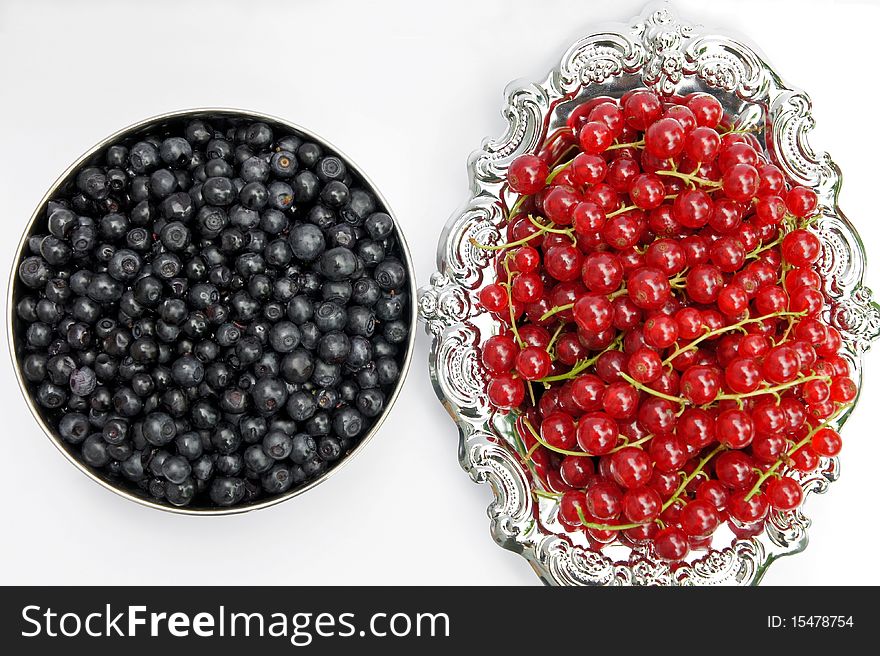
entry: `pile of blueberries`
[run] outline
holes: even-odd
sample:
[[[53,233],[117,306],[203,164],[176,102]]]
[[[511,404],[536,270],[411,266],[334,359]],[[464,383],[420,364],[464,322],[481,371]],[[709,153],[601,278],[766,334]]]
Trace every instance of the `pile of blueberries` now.
[[[18,269],[15,340],[19,365],[44,418],[82,462],[106,479],[173,506],[227,507],[281,494],[316,477],[346,456],[379,418],[399,381],[410,330],[407,270],[393,220],[360,178],[339,156],[294,133],[278,134],[265,122],[220,117],[160,126],[146,135],[114,145],[68,179],[28,239]]]

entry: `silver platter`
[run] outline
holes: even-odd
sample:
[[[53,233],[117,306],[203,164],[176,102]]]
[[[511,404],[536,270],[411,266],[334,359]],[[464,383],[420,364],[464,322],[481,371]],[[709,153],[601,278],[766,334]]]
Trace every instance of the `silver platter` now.
[[[707,91],[718,97],[729,114],[740,117],[736,127],[752,129],[793,184],[809,185],[819,193],[821,217],[815,229],[823,243],[823,255],[818,265],[829,301],[827,318],[844,335],[844,356],[851,360],[857,383],[861,378],[861,356],[880,333],[880,309],[862,283],[866,252],[856,230],[837,205],[842,175],[829,156],[810,147],[809,135],[814,123],[809,97],[803,91],[787,86],[759,53],[744,42],[681,20],[668,4],[654,4],[629,23],[607,26],[580,39],[567,50],[557,66],[540,82],[516,81],[507,86],[502,114],[509,124],[504,135],[488,140],[468,158],[470,198],[448,221],[439,240],[437,271],[419,295],[419,315],[433,341],[428,364],[436,392],[460,431],[459,463],[475,482],[491,484],[495,498],[488,508],[492,536],[498,544],[525,557],[545,583],[555,585],[749,585],[758,583],[773,559],[805,549],[810,521],[801,511],[772,514],[763,533],[750,539],[738,539],[725,527],[716,532],[710,550],[693,552],[688,561],[673,568],[655,557],[649,548],[613,544],[600,551],[591,549],[584,535],[568,533],[557,519],[556,500],[533,497],[533,489],[539,485],[519,453],[511,416],[491,409],[485,393],[488,377],[479,358],[481,346],[500,326],[476,305],[476,291],[496,278],[490,257],[469,242],[498,243],[512,199],[503,184],[507,168],[515,156],[536,150],[545,135],[564,125],[568,113],[584,100],[598,96],[618,96],[631,88],[645,86],[665,94]],[[803,475],[793,472],[807,493],[824,493],[839,473],[837,458],[825,459],[816,471]]]

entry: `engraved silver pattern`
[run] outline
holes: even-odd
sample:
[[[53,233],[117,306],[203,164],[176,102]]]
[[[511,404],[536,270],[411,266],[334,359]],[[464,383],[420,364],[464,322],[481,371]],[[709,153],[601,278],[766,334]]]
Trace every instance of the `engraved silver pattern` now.
[[[808,137],[813,126],[810,99],[803,91],[787,87],[759,53],[744,43],[680,20],[668,4],[653,4],[629,24],[611,26],[581,38],[567,50],[556,68],[541,83],[517,81],[507,87],[502,114],[509,124],[502,137],[487,140],[468,160],[471,199],[447,222],[438,251],[438,271],[420,292],[419,312],[433,341],[429,365],[436,392],[460,429],[460,463],[475,481],[490,484],[496,496],[489,508],[492,536],[501,546],[525,556],[545,584],[558,585],[749,585],[758,583],[772,560],[805,549],[810,521],[801,511],[773,514],[761,535],[739,540],[726,528],[719,529],[708,551],[694,552],[687,562],[673,568],[654,557],[649,548],[611,544],[600,552],[592,549],[582,534],[568,534],[556,518],[556,501],[532,496],[535,480],[523,460],[512,418],[490,408],[484,390],[489,377],[478,360],[479,346],[499,328],[491,317],[476,308],[475,292],[496,277],[490,257],[470,244],[472,236],[484,243],[497,243],[510,199],[502,184],[512,158],[535,149],[547,133],[562,125],[571,108],[586,99],[603,95],[617,96],[634,87],[646,86],[664,94],[707,91],[718,97],[729,113],[738,117],[737,127],[751,127],[792,183],[809,185],[819,193],[822,216],[815,229],[824,246],[819,268],[829,300],[828,319],[843,332],[845,356],[853,363],[857,382],[861,375],[860,356],[880,334],[880,309],[861,282],[865,264],[864,247],[855,229],[836,204],[841,175],[827,153],[812,150]],[[803,475],[793,472],[808,494],[825,492],[838,475],[837,459],[823,459],[819,470]]]

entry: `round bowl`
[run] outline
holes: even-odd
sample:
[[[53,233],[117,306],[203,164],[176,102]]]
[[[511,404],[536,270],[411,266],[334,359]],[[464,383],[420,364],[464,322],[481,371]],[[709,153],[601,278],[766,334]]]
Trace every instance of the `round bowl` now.
[[[415,276],[408,247],[398,222],[385,198],[359,167],[339,149],[323,138],[300,126],[280,118],[251,111],[226,108],[199,108],[175,111],[148,118],[117,131],[93,146],[67,168],[51,186],[37,205],[24,230],[17,248],[8,284],[7,303],[7,332],[13,368],[26,404],[40,428],[62,454],[87,477],[107,489],[127,499],[148,507],[188,515],[229,515],[268,507],[302,494],[326,480],[364,449],[378,430],[393,406],[408,372],[415,338],[416,304]],[[45,211],[48,203],[66,185],[74,180],[77,172],[103,153],[110,145],[121,142],[130,144],[149,133],[198,118],[233,122],[250,120],[265,122],[274,129],[297,135],[321,146],[324,152],[338,156],[376,198],[381,210],[389,214],[394,221],[401,259],[407,271],[409,300],[406,310],[409,332],[400,361],[400,375],[396,386],[387,399],[384,409],[350,452],[315,478],[282,494],[267,497],[230,507],[194,506],[179,507],[157,501],[125,479],[111,479],[82,462],[69,445],[61,439],[33,398],[29,383],[24,378],[18,357],[21,346],[21,321],[16,315],[16,305],[25,289],[16,273],[27,246],[28,237],[46,223]]]

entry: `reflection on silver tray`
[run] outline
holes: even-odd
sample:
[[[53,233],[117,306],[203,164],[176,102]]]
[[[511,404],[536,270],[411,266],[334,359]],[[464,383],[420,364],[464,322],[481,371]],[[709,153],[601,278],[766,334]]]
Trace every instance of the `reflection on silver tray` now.
[[[567,533],[556,517],[556,501],[532,496],[533,487],[540,485],[518,454],[511,416],[491,409],[485,391],[488,376],[479,359],[480,345],[500,328],[495,320],[476,305],[476,291],[496,278],[490,256],[468,242],[498,243],[511,198],[503,183],[507,167],[515,156],[535,150],[545,135],[564,124],[569,111],[585,100],[600,95],[618,96],[634,87],[647,86],[666,94],[708,90],[720,100],[728,113],[739,117],[736,127],[752,129],[793,184],[811,185],[819,195],[822,218],[815,229],[824,244],[819,267],[830,303],[828,319],[844,335],[844,355],[852,362],[856,381],[861,381],[861,356],[880,332],[880,310],[862,281],[865,259],[864,247],[854,227],[836,205],[841,173],[827,154],[812,150],[807,137],[813,126],[809,96],[786,85],[755,50],[744,43],[681,21],[667,4],[652,5],[628,25],[614,25],[583,37],[569,48],[558,65],[542,82],[516,81],[507,87],[502,114],[509,124],[504,136],[486,141],[468,160],[471,198],[446,224],[440,240],[437,272],[420,292],[419,314],[433,340],[429,365],[436,392],[460,431],[459,462],[475,481],[490,484],[496,497],[489,507],[492,535],[499,545],[523,555],[545,583],[556,585],[745,585],[757,583],[773,559],[805,549],[810,521],[801,511],[771,514],[765,531],[752,539],[737,540],[725,526],[718,531],[709,550],[693,552],[686,563],[674,568],[656,558],[648,547],[632,548],[615,543],[599,552],[591,549],[584,535]],[[807,493],[822,493],[838,475],[838,462],[825,458],[817,470],[807,474],[794,473]]]

